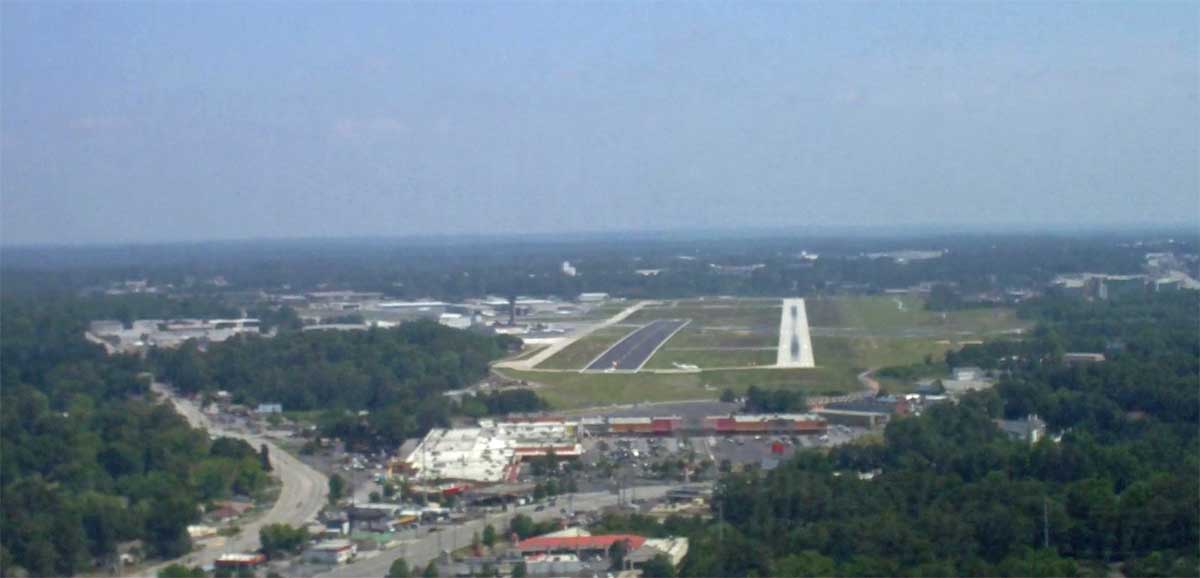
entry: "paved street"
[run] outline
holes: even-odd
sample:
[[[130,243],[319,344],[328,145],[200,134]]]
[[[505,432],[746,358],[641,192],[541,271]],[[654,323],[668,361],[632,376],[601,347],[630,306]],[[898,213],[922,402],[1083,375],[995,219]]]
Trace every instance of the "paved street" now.
[[[537,512],[532,504],[512,511],[494,514],[455,526],[444,526],[440,532],[428,533],[423,529],[418,532],[420,538],[405,540],[400,546],[383,552],[373,557],[360,560],[352,564],[335,568],[317,576],[333,578],[381,577],[386,575],[388,569],[394,560],[404,557],[413,568],[423,568],[443,550],[452,551],[469,545],[475,532],[481,532],[489,522],[500,532],[505,531],[512,517],[519,513],[527,515],[537,522],[561,515],[556,507]],[[608,492],[575,494],[574,507],[577,512],[589,511],[616,504],[618,500],[617,494]],[[676,485],[642,486],[625,492],[626,499],[641,498],[651,499],[663,496]],[[568,496],[559,496],[558,503],[560,507],[569,502]]]
[[[256,448],[265,443],[269,450],[274,471],[282,483],[280,496],[268,512],[247,523],[240,524],[241,532],[236,536],[228,538],[211,538],[197,544],[203,548],[177,559],[165,562],[140,572],[140,576],[155,576],[158,570],[172,563],[181,563],[189,566],[210,564],[224,553],[248,552],[259,549],[259,529],[266,525],[278,523],[300,526],[315,518],[317,513],[325,503],[328,489],[328,478],[289,454],[262,436],[226,430],[210,422],[192,401],[174,396],[165,384],[155,383],[151,388],[175,405],[176,410],[195,427],[204,429],[214,435],[243,439]]]

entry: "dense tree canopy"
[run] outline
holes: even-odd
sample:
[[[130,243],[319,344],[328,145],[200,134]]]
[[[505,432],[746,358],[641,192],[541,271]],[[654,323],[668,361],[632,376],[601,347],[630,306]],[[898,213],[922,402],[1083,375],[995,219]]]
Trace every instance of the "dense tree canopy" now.
[[[203,352],[196,343],[188,343],[177,350],[155,350],[150,357],[160,376],[183,392],[195,393],[222,390],[232,392],[235,401],[251,405],[264,402],[281,403],[285,410],[324,410],[320,425],[325,434],[343,439],[352,445],[389,445],[446,423],[456,413],[476,416],[543,409],[544,403],[528,390],[509,390],[454,400],[441,394],[471,385],[486,376],[490,362],[506,354],[520,342],[505,336],[489,336],[445,327],[431,321],[415,321],[390,329],[374,328],[362,331],[323,331],[282,333],[275,337],[245,336],[212,345]]]
[[[0,334],[4,362],[0,396],[0,485],[4,489],[0,525],[0,574],[13,575],[19,567],[35,575],[69,575],[90,568],[92,560],[110,561],[120,541],[143,539],[151,555],[171,558],[191,548],[185,526],[197,520],[201,503],[237,494],[254,495],[268,483],[255,451],[243,442],[225,439],[210,441],[204,432],[193,429],[169,407],[146,400],[148,383],[137,357],[106,357],[102,349],[82,339],[88,311],[103,310],[104,305],[70,300],[17,301],[7,299],[2,302],[4,322]]]

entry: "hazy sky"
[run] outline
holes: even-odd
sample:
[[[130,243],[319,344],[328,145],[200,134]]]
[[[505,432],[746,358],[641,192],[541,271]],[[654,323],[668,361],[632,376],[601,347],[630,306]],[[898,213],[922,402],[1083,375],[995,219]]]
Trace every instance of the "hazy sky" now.
[[[652,4],[637,2],[550,4],[393,4],[37,3],[0,5],[0,238],[7,244],[252,238],[812,226],[1188,224],[1200,222],[1199,6],[1193,3],[915,4]]]

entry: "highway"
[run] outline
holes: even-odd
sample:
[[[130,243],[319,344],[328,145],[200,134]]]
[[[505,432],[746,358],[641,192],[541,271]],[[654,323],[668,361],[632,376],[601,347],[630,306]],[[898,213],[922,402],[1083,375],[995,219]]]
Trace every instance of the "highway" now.
[[[325,503],[328,490],[328,477],[303,463],[262,436],[227,430],[211,422],[192,401],[175,396],[165,384],[153,383],[152,389],[171,402],[179,413],[184,416],[193,427],[204,429],[215,435],[244,439],[257,450],[264,443],[268,448],[274,473],[282,482],[281,494],[270,510],[252,521],[239,524],[241,531],[237,536],[226,538],[210,538],[197,544],[203,547],[187,555],[139,571],[139,576],[155,576],[158,570],[172,563],[203,566],[211,563],[223,554],[256,551],[259,547],[259,528],[271,524],[279,523],[301,526],[314,519]]]
[[[385,576],[390,566],[396,559],[405,558],[411,567],[417,569],[422,568],[439,555],[442,550],[452,551],[469,546],[476,531],[481,533],[487,524],[492,524],[499,534],[504,534],[512,517],[519,513],[530,516],[536,522],[560,516],[559,507],[563,507],[572,502],[567,495],[560,495],[557,500],[558,507],[548,507],[539,513],[534,505],[523,506],[512,511],[491,514],[484,518],[472,520],[453,526],[443,525],[441,531],[429,533],[423,528],[416,532],[420,537],[402,540],[401,545],[369,558],[365,558],[351,564],[334,568],[317,576],[331,578],[355,578],[369,576]],[[573,504],[575,511],[580,512],[596,510],[619,503],[617,494],[609,492],[575,494]],[[660,498],[679,484],[638,487],[624,490],[625,500]],[[411,536],[411,531],[404,534]]]
[[[658,349],[658,348],[690,321],[688,320],[667,319],[654,321],[629,334],[600,355],[586,367],[586,371],[603,371],[614,370],[635,371],[640,369]]]

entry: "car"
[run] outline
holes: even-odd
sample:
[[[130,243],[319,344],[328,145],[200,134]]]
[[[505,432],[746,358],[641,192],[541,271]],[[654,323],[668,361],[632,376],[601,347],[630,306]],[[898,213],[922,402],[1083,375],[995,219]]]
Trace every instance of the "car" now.
[[[538,505],[535,509],[536,512],[544,511],[545,509],[545,505]]]

